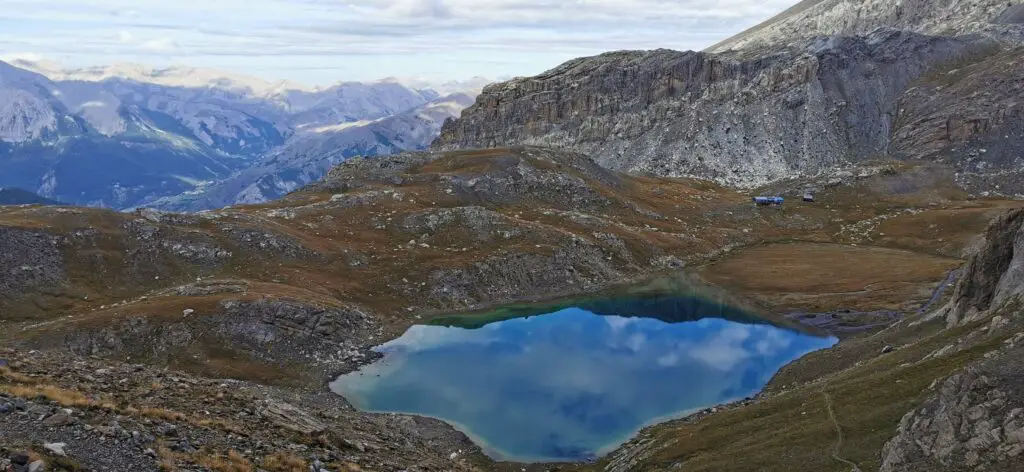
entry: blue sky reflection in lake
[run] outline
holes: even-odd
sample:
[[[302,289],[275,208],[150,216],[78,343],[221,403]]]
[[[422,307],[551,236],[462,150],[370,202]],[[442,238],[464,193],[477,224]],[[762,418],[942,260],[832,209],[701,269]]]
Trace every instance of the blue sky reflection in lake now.
[[[600,316],[578,308],[569,308],[547,315],[501,321],[473,330],[439,326],[413,326],[403,336],[380,347],[385,359],[335,381],[331,387],[363,411],[412,413],[444,419],[468,434],[494,458],[521,461],[575,460],[598,456],[621,444],[646,424],[701,408],[749,396],[760,390],[778,369],[806,353],[834,345],[835,339],[819,338],[765,324],[745,324],[713,318],[670,324],[656,319]]]

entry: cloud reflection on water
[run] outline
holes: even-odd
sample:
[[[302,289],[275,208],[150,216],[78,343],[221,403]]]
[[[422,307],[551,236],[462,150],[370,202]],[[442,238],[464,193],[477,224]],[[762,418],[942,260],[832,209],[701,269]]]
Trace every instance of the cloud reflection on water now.
[[[360,371],[340,378],[332,387],[365,410],[415,413],[449,420],[491,447],[490,454],[500,459],[531,460],[573,460],[595,456],[617,445],[651,421],[755,394],[781,366],[808,352],[831,346],[836,340],[817,338],[763,324],[742,324],[714,318],[671,324],[653,319],[595,315],[582,309],[570,308],[549,315],[503,321],[472,330],[434,326],[413,326],[405,335],[380,347],[386,358]]]

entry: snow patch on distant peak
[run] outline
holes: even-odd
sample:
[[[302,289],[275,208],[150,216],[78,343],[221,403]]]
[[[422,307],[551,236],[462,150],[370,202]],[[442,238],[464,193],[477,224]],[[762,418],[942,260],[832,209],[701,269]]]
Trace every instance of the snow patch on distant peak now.
[[[172,87],[195,88],[213,88],[260,97],[270,97],[288,90],[315,92],[317,88],[287,81],[273,82],[250,76],[218,70],[177,65],[161,68],[135,63],[116,63],[111,65],[76,68],[64,68],[60,65],[51,61],[18,58],[11,61],[12,65],[41,74],[54,81],[70,81],[101,82],[109,80],[120,79]]]
[[[309,129],[310,132],[317,133],[322,133],[337,132],[354,127],[364,126],[381,120],[362,120],[332,125],[321,126]]]
[[[94,108],[100,108],[110,106],[110,105],[104,102],[100,101],[89,101],[79,105],[79,109]]]
[[[377,82],[382,83],[395,83],[411,89],[420,90],[432,90],[436,92],[441,96],[445,96],[455,94],[467,94],[475,96],[479,94],[485,86],[495,82],[494,79],[478,76],[463,80],[448,80],[424,77],[388,77]]]

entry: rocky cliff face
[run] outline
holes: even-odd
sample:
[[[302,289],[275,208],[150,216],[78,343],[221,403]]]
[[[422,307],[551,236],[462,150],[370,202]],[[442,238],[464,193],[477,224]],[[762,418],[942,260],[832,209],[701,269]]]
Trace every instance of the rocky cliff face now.
[[[1015,48],[995,48],[978,55],[934,70],[913,83],[898,99],[898,108],[891,139],[890,155],[907,160],[930,160],[948,163],[958,172],[958,181],[964,187],[978,190],[982,194],[1024,194],[1024,176],[1018,170],[1024,168],[1024,157],[1019,144],[1024,136],[1024,64],[1020,59],[1023,50]]]
[[[569,62],[543,75],[490,86],[458,121],[448,122],[435,146],[443,149],[498,146],[518,142],[571,148],[592,154],[602,165],[621,170],[673,176],[700,176],[739,186],[757,185],[797,174],[814,175],[843,164],[887,155],[898,97],[914,80],[937,63],[945,63],[973,55],[983,48],[981,43],[895,32],[880,32],[867,37],[830,39],[807,43],[803,49],[750,60],[706,53],[666,51],[613,53]]]
[[[1020,345],[1024,335],[1006,344],[994,355],[995,359],[967,369],[937,383],[931,396],[920,406],[901,419],[896,438],[887,443],[882,453],[883,463],[879,471],[886,472],[986,470],[997,471],[1018,471],[1024,462],[1024,405],[1019,394],[1024,378],[1022,374],[1021,355],[1024,350]]]
[[[962,355],[970,350],[983,352],[983,358],[948,377],[936,380],[926,392],[923,403],[903,417],[894,436],[883,448],[881,472],[979,470],[1011,471],[1020,469],[1024,461],[1024,404],[1020,400],[1024,383],[1022,355],[1024,351],[1024,332],[1020,310],[1024,288],[1024,208],[1008,212],[993,221],[987,231],[982,246],[970,259],[948,305],[937,312],[944,315],[951,332],[960,332],[954,342],[929,354],[924,360]]]
[[[27,229],[0,227],[0,291],[0,307],[12,300],[17,299],[29,292],[51,289],[65,283],[66,277],[58,244],[59,238],[55,235],[42,231]]]
[[[1024,293],[1024,210],[1014,210],[993,221],[987,232],[985,242],[979,251],[972,256],[966,267],[963,279],[957,286],[952,299],[945,312],[948,324],[952,326],[975,321],[986,315],[989,310],[1000,308]]]
[[[1024,193],[1018,174],[1020,149],[1015,139],[1023,125],[1017,103],[1017,60],[1016,26],[991,23],[1004,17],[1017,18],[1004,2],[942,2],[942,8],[920,2],[827,2],[803,5],[803,13],[792,17],[821,23],[821,28],[786,27],[792,34],[745,34],[769,46],[722,52],[627,51],[574,60],[538,76],[490,85],[460,119],[447,123],[434,145],[438,149],[489,147],[525,143],[566,148],[590,154],[603,165],[618,170],[670,176],[695,176],[745,188],[790,177],[819,175],[852,163],[876,158],[931,159],[953,163],[976,188],[995,179],[1002,183],[1001,193]],[[955,34],[991,29],[1000,34],[959,36]],[[755,41],[738,39],[740,46]]]

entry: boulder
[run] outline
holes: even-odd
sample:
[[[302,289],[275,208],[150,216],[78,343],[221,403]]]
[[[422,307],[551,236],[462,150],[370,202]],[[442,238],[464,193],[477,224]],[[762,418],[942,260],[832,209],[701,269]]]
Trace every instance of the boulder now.
[[[66,456],[65,449],[67,443],[59,442],[57,443],[44,443],[43,448],[50,453],[54,455],[62,457]]]

